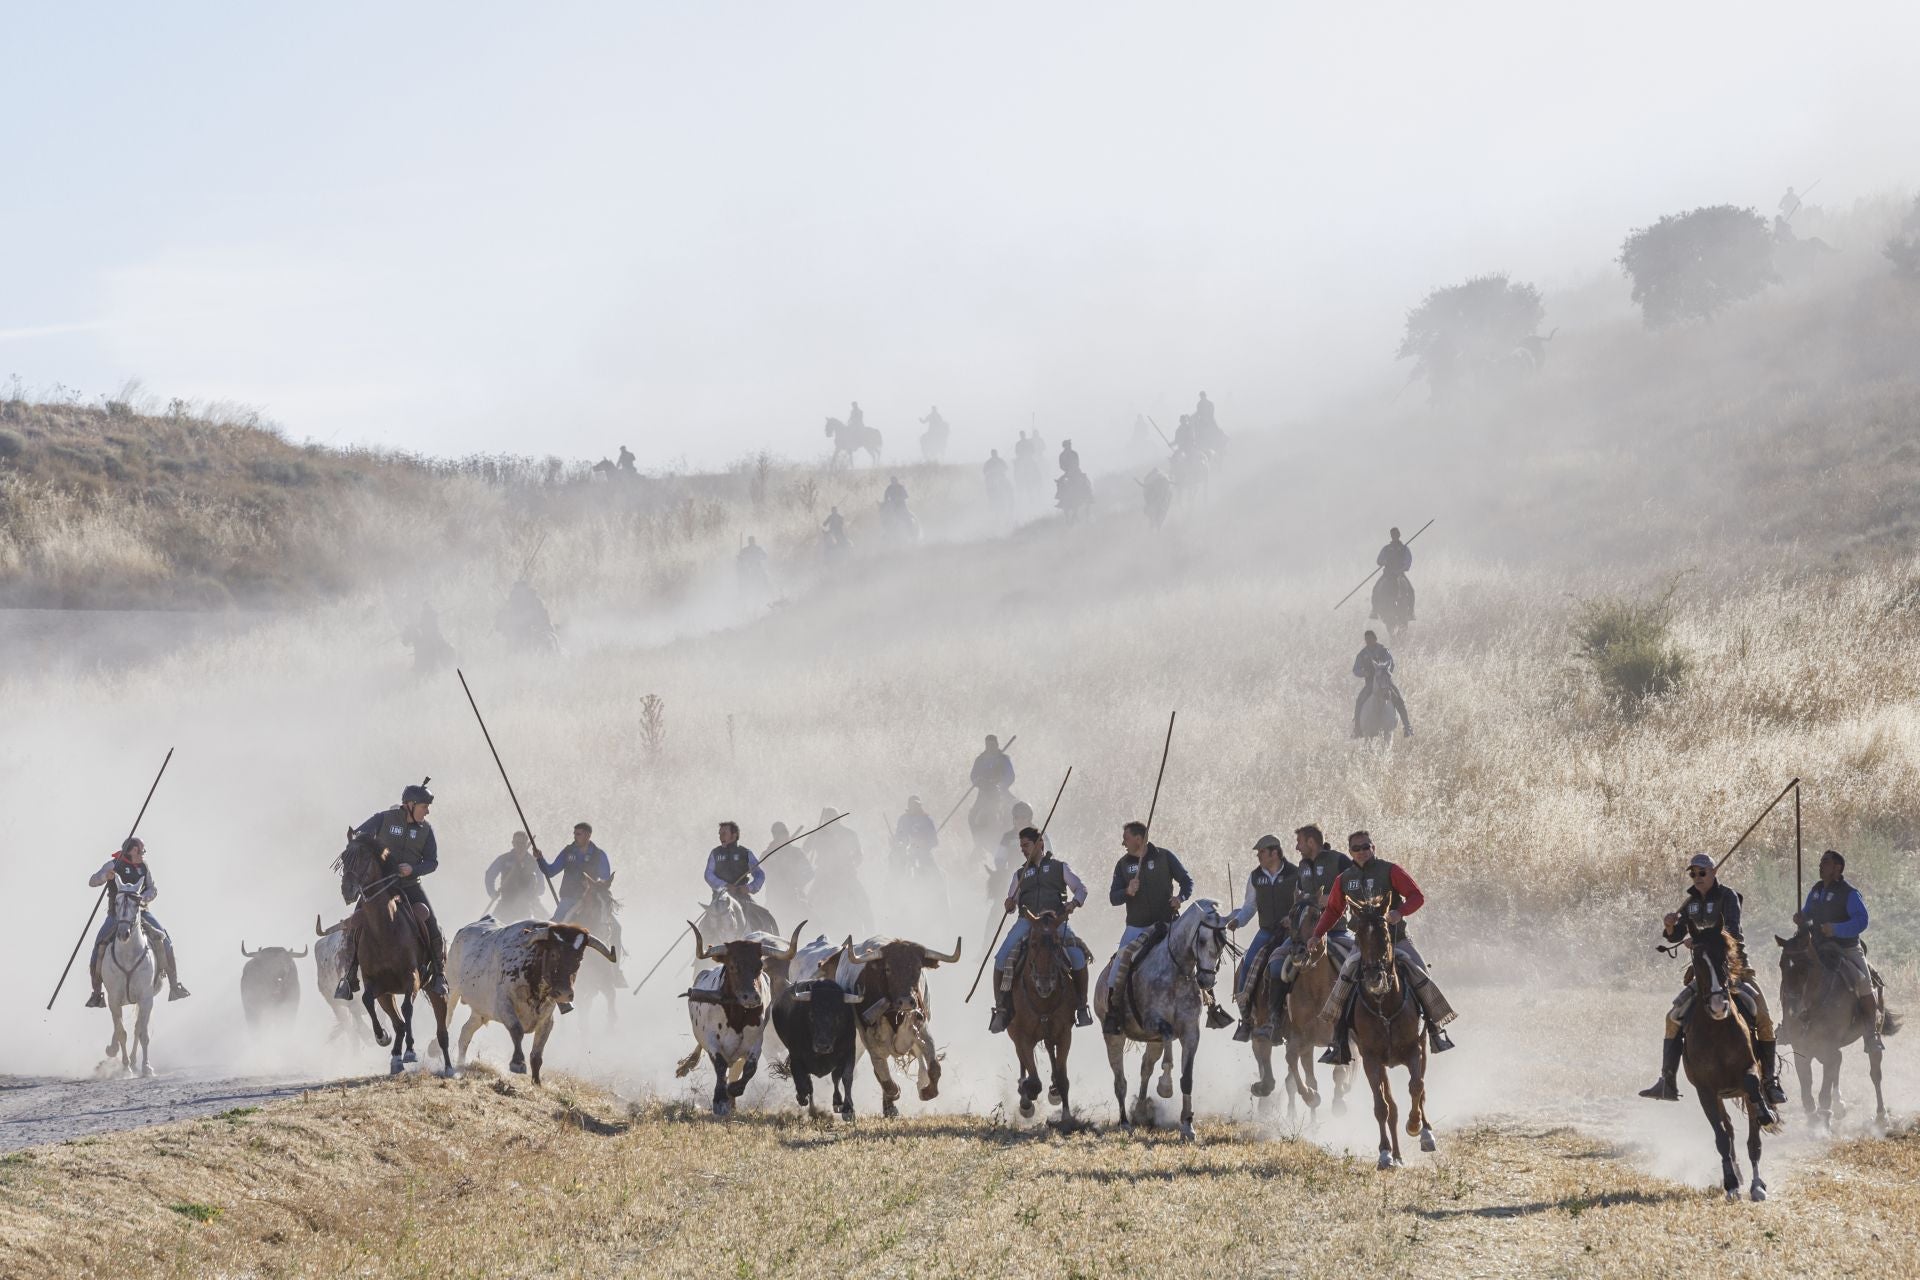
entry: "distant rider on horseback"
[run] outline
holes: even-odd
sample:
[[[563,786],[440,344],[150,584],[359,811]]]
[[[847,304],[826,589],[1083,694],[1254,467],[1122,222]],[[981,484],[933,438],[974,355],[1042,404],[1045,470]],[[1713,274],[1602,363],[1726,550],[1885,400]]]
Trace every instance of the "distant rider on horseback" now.
[[[1881,1032],[1885,1016],[1884,1001],[1861,936],[1868,927],[1868,913],[1860,893],[1844,877],[1845,857],[1835,849],[1824,852],[1819,864],[1819,880],[1810,890],[1801,911],[1794,916],[1795,925],[1810,928],[1819,957],[1842,975],[1869,1023],[1863,1047],[1876,1052],[1884,1049]]]
[[[543,880],[536,857],[530,849],[528,835],[523,831],[515,831],[510,838],[511,848],[490,863],[484,874],[484,886],[490,900],[496,900],[500,914],[496,919],[532,918],[538,911]]]
[[[1382,673],[1391,677],[1395,659],[1386,646],[1380,643],[1374,631],[1368,630],[1363,633],[1363,646],[1356,656],[1351,673],[1365,682],[1356,699],[1352,735],[1355,739],[1361,736],[1360,715],[1367,699],[1374,691],[1377,679]],[[1413,735],[1408,712],[1399,689],[1388,680],[1387,697],[1400,718],[1406,737]]]
[[[1132,820],[1123,826],[1123,855],[1116,864],[1109,895],[1111,905],[1125,907],[1125,926],[1112,965],[1107,1012],[1103,1020],[1103,1031],[1109,1035],[1125,1035],[1130,975],[1140,956],[1165,937],[1184,900],[1192,896],[1194,881],[1173,851],[1149,843],[1146,824]],[[1209,1013],[1209,1027],[1225,1026],[1232,1020],[1215,1006]]]
[[[169,934],[145,907],[157,897],[157,888],[150,870],[145,863],[145,844],[136,837],[129,837],[120,848],[89,880],[89,887],[100,887],[111,883],[116,891],[122,887],[137,891],[142,905],[140,923],[150,946],[161,958],[171,1001],[185,998],[191,994],[178,979],[174,950]],[[117,927],[111,910],[96,937],[90,960],[91,993],[84,1007],[106,1008],[101,967],[105,951]]]
[[[1383,908],[1395,956],[1406,969],[1412,993],[1426,1019],[1430,1050],[1436,1054],[1455,1047],[1442,1028],[1455,1019],[1454,1011],[1426,971],[1423,959],[1408,939],[1404,919],[1424,905],[1424,895],[1404,869],[1376,856],[1370,834],[1362,829],[1349,835],[1350,866],[1334,880],[1331,894],[1314,931],[1314,951],[1324,948],[1326,935],[1340,924],[1348,907],[1375,904]],[[1326,1007],[1337,1015],[1332,1042],[1319,1061],[1332,1065],[1346,1065],[1352,1062],[1350,1038],[1361,955],[1356,948],[1343,965]]]
[[[1382,572],[1371,593],[1372,617],[1380,620],[1382,605],[1398,597],[1404,599],[1407,621],[1414,621],[1415,591],[1407,576],[1412,564],[1412,551],[1401,539],[1400,529],[1390,528],[1389,542],[1382,547],[1375,560]]]
[[[1019,831],[1032,823],[1034,816],[1032,808],[1026,801],[1016,801],[1011,808],[1012,827],[1001,837],[995,850],[994,860],[989,870],[989,881],[990,889],[1015,872],[1022,863],[1022,852],[1019,841]]]
[[[997,735],[986,735],[983,751],[976,756],[970,771],[970,784],[977,793],[969,815],[969,826],[978,833],[980,820],[988,815],[997,815],[1015,779],[1015,771],[1009,755],[1001,750]]]
[[[1353,865],[1350,857],[1327,844],[1320,828],[1313,823],[1295,830],[1295,847],[1300,860],[1295,868],[1296,882],[1294,912],[1311,911],[1315,920],[1324,909],[1338,877]],[[1302,921],[1297,934],[1290,929],[1272,951],[1267,970],[1267,989],[1260,1020],[1252,1033],[1257,1036],[1277,1022],[1289,996],[1294,978],[1288,971],[1293,957],[1306,953],[1311,939]],[[1327,935],[1334,947],[1336,965],[1343,965],[1353,945],[1343,915]]]
[[[909,796],[904,814],[895,823],[892,833],[891,851],[896,863],[905,870],[938,872],[933,860],[933,853],[939,843],[937,827],[918,796]]]
[[[991,1033],[1005,1032],[1011,1021],[1014,964],[1031,930],[1030,915],[1036,917],[1051,911],[1061,918],[1057,936],[1071,967],[1077,1000],[1076,1025],[1086,1027],[1094,1022],[1088,1004],[1088,954],[1085,946],[1070,930],[1065,918],[1086,903],[1087,887],[1066,863],[1055,858],[1044,836],[1029,825],[1018,832],[1019,845],[1024,861],[1009,881],[1004,905],[1007,914],[1020,913],[994,958],[995,1007],[988,1027]]]
[[[750,929],[777,933],[777,923],[769,911],[751,899],[765,888],[766,876],[754,851],[740,844],[740,831],[737,822],[723,820],[718,827],[719,844],[710,851],[704,874],[705,881],[715,892],[728,894],[736,900]]]
[[[1233,1038],[1240,1043],[1252,1040],[1254,1021],[1250,1011],[1260,975],[1264,972],[1271,952],[1281,944],[1299,888],[1299,872],[1285,858],[1282,842],[1271,834],[1260,837],[1253,847],[1259,864],[1248,876],[1243,903],[1227,917],[1230,929],[1236,930],[1257,918],[1259,927],[1245,949],[1236,976],[1236,1002],[1241,1016]]]
[[[1704,851],[1691,857],[1687,873],[1692,882],[1680,911],[1664,916],[1664,936],[1668,943],[1683,943],[1691,948],[1704,948],[1724,981],[1734,981],[1726,971],[1727,952],[1722,930],[1743,943],[1740,894],[1717,881],[1715,861]],[[1642,1097],[1672,1101],[1679,1100],[1676,1078],[1682,1056],[1684,1024],[1696,997],[1690,976],[1666,1017],[1661,1074],[1656,1083],[1639,1093]],[[1760,986],[1749,975],[1739,981],[1740,989],[1750,998],[1754,1008],[1753,1033],[1767,1101],[1779,1105],[1787,1100],[1777,1076],[1777,1052],[1773,1021]]]
[[[400,804],[375,814],[354,830],[353,843],[379,852],[382,862],[397,881],[394,891],[414,910],[416,920],[423,914],[428,946],[426,989],[433,994],[444,996],[447,991],[445,975],[445,943],[437,920],[418,881],[438,868],[437,841],[427,818],[434,798],[424,783],[405,786]],[[333,998],[350,1001],[358,986],[357,948],[353,930],[348,928],[342,958],[343,973]]]

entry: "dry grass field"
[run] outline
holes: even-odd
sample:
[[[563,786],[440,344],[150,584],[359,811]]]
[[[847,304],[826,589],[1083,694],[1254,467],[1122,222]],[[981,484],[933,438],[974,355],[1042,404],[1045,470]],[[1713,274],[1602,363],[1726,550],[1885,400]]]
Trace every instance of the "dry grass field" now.
[[[1920,1253],[1920,1135],[1906,1129],[1884,1140],[1843,1143],[1775,1178],[1775,1202],[1728,1211],[1710,1194],[1640,1172],[1624,1150],[1565,1126],[1486,1124],[1449,1137],[1443,1154],[1391,1175],[1303,1140],[1270,1140],[1242,1126],[1218,1127],[1192,1145],[1171,1136],[1014,1129],[989,1117],[933,1116],[842,1128],[779,1114],[716,1123],[676,1105],[628,1105],[582,1082],[560,1078],[542,1092],[479,1071],[458,1083],[419,1078],[342,1086],[258,1110],[22,1152],[0,1162],[0,1274],[11,1276],[656,1276],[660,1277],[1007,1276],[1669,1276],[1681,1250],[1709,1249],[1713,1266],[1782,1274],[1881,1275]]]

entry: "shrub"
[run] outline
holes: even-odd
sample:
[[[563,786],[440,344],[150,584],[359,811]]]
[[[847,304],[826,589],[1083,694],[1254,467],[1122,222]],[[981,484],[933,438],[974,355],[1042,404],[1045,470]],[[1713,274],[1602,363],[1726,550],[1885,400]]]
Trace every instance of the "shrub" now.
[[[1680,685],[1690,668],[1689,660],[1670,639],[1672,587],[1656,601],[1642,603],[1613,597],[1586,601],[1579,606],[1572,627],[1579,657],[1589,665],[1607,693],[1622,710],[1630,711],[1649,700],[1670,693]]]
[[[0,430],[0,459],[13,459],[21,456],[25,449],[25,439],[17,433],[10,430]]]
[[[1893,264],[1897,274],[1909,279],[1920,279],[1920,196],[1917,196],[1896,232],[1884,245],[1884,253]]]
[[[1623,271],[1633,282],[1632,300],[1641,307],[1645,324],[1651,329],[1690,319],[1709,319],[1727,306],[1755,295],[1776,279],[1772,266],[1773,239],[1767,223],[1755,211],[1722,204],[1663,217],[1654,226],[1633,231],[1623,243],[1620,260]]]

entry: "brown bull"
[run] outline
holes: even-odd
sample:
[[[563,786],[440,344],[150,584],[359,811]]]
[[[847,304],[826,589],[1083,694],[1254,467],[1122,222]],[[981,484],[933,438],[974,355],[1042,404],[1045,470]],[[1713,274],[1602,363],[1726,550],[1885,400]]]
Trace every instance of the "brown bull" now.
[[[843,987],[856,995],[861,1043],[871,1057],[875,1076],[882,1090],[884,1116],[897,1117],[900,1088],[892,1079],[889,1062],[896,1058],[913,1064],[919,1076],[919,1096],[923,1102],[936,1098],[941,1070],[939,1055],[929,1029],[930,1011],[923,975],[926,970],[959,960],[962,942],[957,937],[953,953],[942,955],[914,942],[876,937],[856,946],[849,937],[844,946],[849,960],[840,966],[838,980]]]

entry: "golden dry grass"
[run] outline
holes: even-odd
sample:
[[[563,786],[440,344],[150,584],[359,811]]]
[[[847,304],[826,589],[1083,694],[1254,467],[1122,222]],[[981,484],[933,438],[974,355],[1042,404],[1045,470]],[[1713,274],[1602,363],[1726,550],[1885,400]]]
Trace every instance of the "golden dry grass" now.
[[[1448,1139],[1444,1152],[1389,1175],[1312,1145],[1223,1128],[1188,1146],[1165,1134],[1019,1132],[984,1118],[945,1116],[838,1126],[756,1114],[718,1123],[671,1106],[630,1107],[569,1079],[539,1091],[480,1072],[455,1083],[419,1077],[319,1092],[262,1110],[20,1152],[0,1164],[0,1274],[11,1276],[815,1276],[1495,1275],[1666,1276],[1691,1239],[1719,1266],[1793,1274],[1877,1274],[1920,1249],[1920,1138],[1911,1131],[1845,1144],[1791,1173],[1772,1170],[1776,1201],[1726,1206],[1717,1194],[1639,1173],[1624,1153],[1570,1128],[1479,1127]]]

